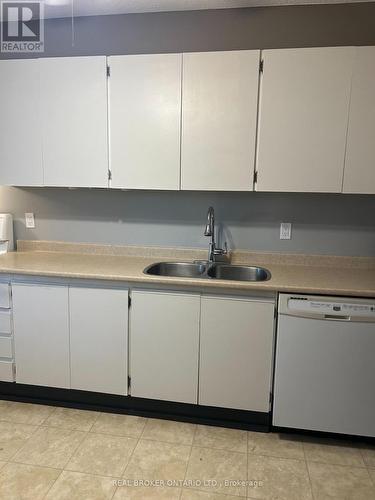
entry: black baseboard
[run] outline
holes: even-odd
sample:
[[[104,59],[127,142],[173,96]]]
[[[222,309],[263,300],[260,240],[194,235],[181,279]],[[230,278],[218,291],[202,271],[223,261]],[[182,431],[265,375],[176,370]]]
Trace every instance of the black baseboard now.
[[[340,441],[350,441],[355,442],[368,443],[372,445],[375,444],[375,437],[367,436],[363,436],[348,434],[336,433],[321,431],[302,429],[297,429],[284,427],[272,426],[271,427],[272,432],[276,432],[280,433],[291,434],[302,436],[325,439],[332,439]]]
[[[267,413],[213,407],[173,402],[114,395],[76,390],[54,388],[5,382],[0,382],[0,399],[51,405],[114,413],[120,413],[148,417],[173,420],[263,432],[269,432],[271,424],[271,415]]]

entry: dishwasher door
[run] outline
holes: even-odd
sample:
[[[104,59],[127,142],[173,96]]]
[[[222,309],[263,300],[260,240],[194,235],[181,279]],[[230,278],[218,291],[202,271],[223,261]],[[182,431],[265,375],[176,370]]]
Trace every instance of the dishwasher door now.
[[[323,298],[280,295],[275,372],[273,416],[273,426],[366,436],[375,436],[375,321],[375,303],[351,299]]]

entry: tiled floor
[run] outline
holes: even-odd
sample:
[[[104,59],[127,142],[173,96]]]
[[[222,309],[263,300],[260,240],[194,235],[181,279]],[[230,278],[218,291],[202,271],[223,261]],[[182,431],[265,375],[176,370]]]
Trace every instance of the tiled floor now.
[[[0,401],[0,500],[20,499],[77,500],[121,499],[226,500],[238,498],[284,500],[375,500],[375,448],[363,444],[275,434],[264,434],[128,416]]]

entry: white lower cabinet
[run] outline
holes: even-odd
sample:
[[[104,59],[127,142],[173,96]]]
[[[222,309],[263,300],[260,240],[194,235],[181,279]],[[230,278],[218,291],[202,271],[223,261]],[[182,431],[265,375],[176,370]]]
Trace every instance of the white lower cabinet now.
[[[131,396],[196,404],[198,388],[199,325],[200,307],[200,296],[196,294],[189,294],[174,292],[135,291],[132,295],[130,345]]]
[[[70,388],[69,343],[69,321],[68,286],[57,286],[30,284],[13,284],[12,288],[13,304],[13,315],[15,350],[16,372],[16,382],[26,384],[64,388]]]
[[[128,392],[128,373],[131,379],[131,396],[135,397],[269,413],[274,337],[274,315],[275,305],[273,300],[242,297],[202,295],[198,293],[144,290],[132,290],[132,302],[128,336],[128,290],[82,286],[14,283],[12,287],[14,344],[17,383],[72,389],[127,396]],[[3,337],[0,343],[0,380],[13,381],[12,345],[7,321],[10,310],[3,310]]]
[[[10,382],[14,382],[14,367],[13,344],[12,310],[11,305],[11,297],[9,283],[0,283],[0,381]]]
[[[264,301],[253,299],[203,296],[201,300],[200,364],[199,393],[199,404],[204,405],[263,412],[269,412],[274,338],[274,317],[275,305],[273,301]]]
[[[132,294],[130,345],[131,396],[182,402],[235,409],[269,412],[274,340],[274,319],[275,305],[274,300],[223,296],[206,296],[169,292],[137,291]],[[199,367],[199,384],[198,379],[198,363]]]
[[[32,284],[12,284],[16,374],[16,382],[26,384],[63,388],[68,388],[122,395],[127,395],[128,291],[122,290],[82,287],[59,286]]]
[[[13,366],[14,366],[13,362],[12,361],[4,360],[5,361],[0,361],[0,381],[7,382],[14,382]]]
[[[9,309],[11,305],[11,289],[8,283],[0,283],[0,308]]]
[[[85,288],[79,288],[69,287],[70,322],[70,350],[71,372],[71,388],[112,394],[127,395],[128,317],[128,290]]]

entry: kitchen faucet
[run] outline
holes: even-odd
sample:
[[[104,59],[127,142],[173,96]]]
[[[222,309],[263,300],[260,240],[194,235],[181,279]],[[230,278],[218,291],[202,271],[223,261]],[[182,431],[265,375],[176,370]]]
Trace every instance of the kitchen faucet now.
[[[211,262],[229,262],[229,257],[228,252],[227,243],[224,244],[224,249],[216,247],[215,236],[215,216],[213,207],[209,207],[207,215],[207,222],[205,230],[204,235],[212,238],[209,244],[208,261]]]

